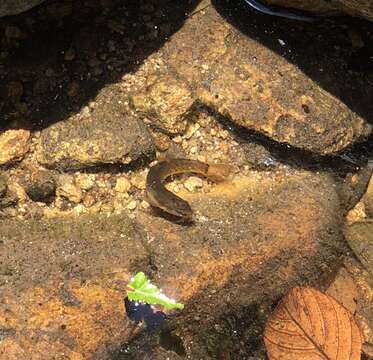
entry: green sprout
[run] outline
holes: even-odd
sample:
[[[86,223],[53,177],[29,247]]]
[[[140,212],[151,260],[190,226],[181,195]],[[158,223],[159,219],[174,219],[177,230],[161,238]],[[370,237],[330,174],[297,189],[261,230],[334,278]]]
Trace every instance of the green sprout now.
[[[176,301],[167,297],[167,296],[163,294],[161,290],[151,283],[150,281],[143,272],[138,272],[131,280],[127,286],[127,291],[128,299],[132,301],[138,301],[146,303],[150,305],[160,305],[167,309],[177,309],[182,310],[184,307],[184,305],[180,303],[176,303]]]

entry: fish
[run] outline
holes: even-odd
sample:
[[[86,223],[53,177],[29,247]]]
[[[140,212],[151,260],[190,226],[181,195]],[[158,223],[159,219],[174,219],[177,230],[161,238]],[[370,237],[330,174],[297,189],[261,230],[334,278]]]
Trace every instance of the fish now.
[[[173,175],[184,173],[195,173],[203,176],[215,182],[221,182],[227,180],[234,169],[230,165],[220,164],[208,164],[197,160],[183,159],[178,158],[162,161],[151,167],[148,173],[146,181],[146,196],[149,203],[154,207],[159,208],[167,213],[171,214],[185,220],[191,220],[193,216],[193,212],[188,202],[179,197],[165,188],[164,181],[168,178]]]

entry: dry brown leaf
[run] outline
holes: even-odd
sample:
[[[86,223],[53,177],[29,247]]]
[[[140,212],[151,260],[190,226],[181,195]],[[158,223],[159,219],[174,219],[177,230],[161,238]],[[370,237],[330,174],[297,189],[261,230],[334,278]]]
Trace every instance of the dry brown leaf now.
[[[359,360],[361,355],[362,339],[360,331],[353,318],[352,314],[334,299],[312,288],[302,288],[298,287],[291,290],[282,300],[267,322],[264,334],[264,340],[270,360]]]

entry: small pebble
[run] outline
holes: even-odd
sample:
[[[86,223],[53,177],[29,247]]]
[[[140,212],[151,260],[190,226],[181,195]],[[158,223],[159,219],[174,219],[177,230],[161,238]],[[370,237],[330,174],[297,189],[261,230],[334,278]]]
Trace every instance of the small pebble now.
[[[141,202],[141,206],[143,209],[147,209],[151,206],[150,205],[147,201],[143,200]]]
[[[202,179],[198,177],[192,176],[193,177],[189,177],[184,183],[184,186],[187,190],[191,192],[195,191],[196,188],[202,188],[203,186],[203,181]]]
[[[178,144],[180,144],[183,140],[181,136],[179,135],[177,136],[172,139],[173,141],[174,142]]]
[[[96,203],[96,201],[95,197],[91,194],[88,194],[84,197],[83,202],[84,206],[88,208],[92,206]]]
[[[145,181],[146,183],[145,176],[142,174],[135,174],[131,179],[131,184],[138,189],[143,190],[144,190],[146,186]]]
[[[72,48],[68,49],[65,53],[64,58],[65,61],[72,61],[75,57],[75,50]]]
[[[127,205],[127,209],[132,210],[133,210],[137,207],[137,203],[136,200],[134,200],[130,201]]]
[[[131,186],[131,183],[127,178],[123,177],[119,177],[116,182],[115,189],[116,192],[122,193],[126,193],[130,190]]]
[[[58,195],[59,195],[65,198],[74,203],[79,203],[82,199],[82,192],[80,188],[74,183],[74,180],[72,176],[68,175],[61,175],[59,179],[60,186],[57,190]]]

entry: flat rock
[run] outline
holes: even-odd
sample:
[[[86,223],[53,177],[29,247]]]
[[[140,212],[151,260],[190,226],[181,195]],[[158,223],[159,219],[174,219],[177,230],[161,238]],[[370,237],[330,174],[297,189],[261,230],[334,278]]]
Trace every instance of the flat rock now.
[[[151,154],[153,150],[152,140],[143,123],[128,112],[125,105],[125,99],[118,98],[118,92],[112,87],[107,87],[102,90],[96,99],[95,106],[92,110],[86,109],[79,114],[68,119],[57,123],[43,130],[37,152],[37,160],[46,167],[64,170],[74,170],[87,168],[104,164],[127,164],[134,160]]]
[[[41,3],[46,0],[0,0],[0,17],[5,16],[18,14],[27,10]]]
[[[313,177],[305,173],[286,179],[265,174],[259,174],[237,178],[231,183],[217,185],[208,193],[192,194],[186,190],[177,193],[190,202],[198,220],[191,226],[178,225],[155,216],[144,215],[140,221],[147,233],[152,266],[155,270],[154,279],[166,293],[186,304],[185,309],[177,315],[170,326],[182,341],[188,358],[223,359],[223,346],[247,359],[249,353],[244,353],[239,340],[226,335],[235,328],[227,328],[226,318],[239,317],[252,305],[252,317],[259,316],[260,306],[266,300],[272,302],[296,284],[317,282],[320,287],[322,276],[332,270],[342,246],[338,198],[328,177]],[[246,328],[249,333],[254,327],[254,319]]]
[[[156,83],[162,83],[172,75],[178,79],[184,79],[177,84],[185,86],[184,94],[190,93],[190,103],[197,101],[226,117],[238,126],[261,133],[278,142],[289,144],[295,147],[323,155],[337,153],[357,141],[366,137],[371,131],[371,126],[361,117],[352,111],[341,101],[304,74],[298,67],[264,45],[240,32],[221,17],[212,6],[187,20],[182,29],[175,34],[161,51],[159,56],[166,69],[159,70],[154,74],[148,74],[148,78],[159,77]],[[147,95],[149,99],[141,103],[150,103],[155,89],[146,84],[142,90],[143,97]],[[169,112],[173,113],[172,102],[169,102]],[[163,114],[168,111],[163,107]],[[188,111],[183,115],[188,116]]]
[[[29,147],[30,131],[22,129],[15,130],[8,130],[0,134],[0,165],[6,165],[21,160],[28,151]]]
[[[62,354],[68,359],[88,359],[93,353],[102,353],[101,359],[107,358],[110,346],[119,346],[128,339],[135,329],[126,316],[124,307],[125,287],[134,272],[147,269],[147,252],[143,249],[141,236],[128,218],[124,216],[107,218],[95,216],[76,219],[55,219],[41,222],[31,221],[27,222],[13,221],[0,223],[0,340],[0,358],[6,360],[47,359],[62,359]]]
[[[345,231],[346,240],[357,257],[369,272],[373,275],[373,219],[366,219],[368,220],[358,221],[347,227]]]
[[[40,221],[8,221],[0,223],[0,330],[3,338],[0,344],[0,357],[5,360],[12,360],[57,358],[62,354],[71,359],[110,359],[137,334],[139,327],[126,318],[123,300],[127,282],[136,271],[144,271],[166,294],[185,303],[185,310],[170,317],[169,325],[180,335],[181,346],[190,358],[216,359],[222,358],[221,343],[240,354],[240,342],[226,335],[227,315],[241,316],[248,307],[252,307],[254,316],[259,308],[255,305],[265,301],[272,303],[293,285],[316,282],[322,284],[323,275],[327,275],[333,268],[343,246],[340,222],[339,200],[330,177],[305,173],[283,174],[254,173],[236,178],[232,182],[215,186],[207,193],[191,193],[185,190],[179,193],[190,201],[196,215],[196,222],[188,226],[169,221],[149,209],[141,212],[133,223],[125,216],[103,216],[56,219]],[[174,351],[163,351],[165,358]],[[135,354],[139,358],[141,351]]]

